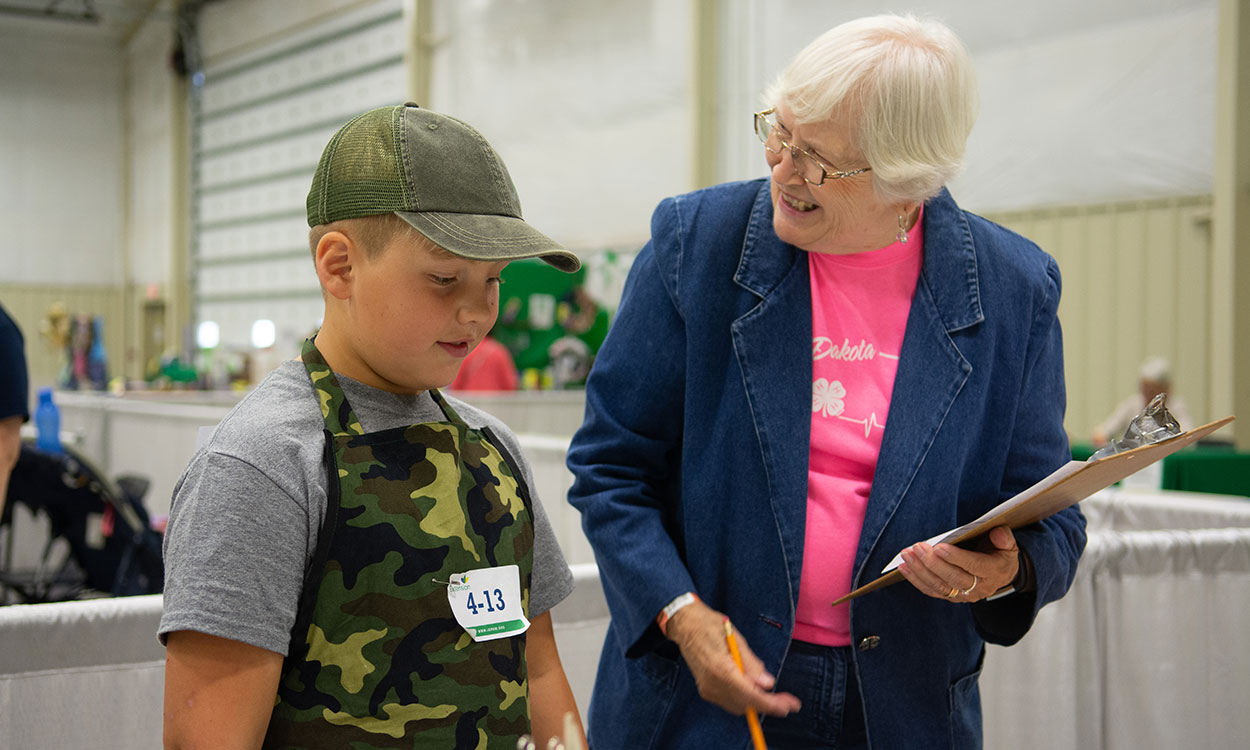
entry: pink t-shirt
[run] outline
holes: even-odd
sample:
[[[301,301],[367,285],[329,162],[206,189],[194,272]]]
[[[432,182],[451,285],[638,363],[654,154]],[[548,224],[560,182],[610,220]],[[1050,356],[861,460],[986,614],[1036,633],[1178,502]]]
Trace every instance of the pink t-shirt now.
[[[812,415],[805,541],[794,639],[837,647],[850,644],[849,602],[831,608],[831,602],[850,591],[856,552],[879,453],[908,315],[922,265],[922,222],[917,220],[906,243],[894,243],[878,250],[846,255],[809,253],[812,306],[813,356]]]

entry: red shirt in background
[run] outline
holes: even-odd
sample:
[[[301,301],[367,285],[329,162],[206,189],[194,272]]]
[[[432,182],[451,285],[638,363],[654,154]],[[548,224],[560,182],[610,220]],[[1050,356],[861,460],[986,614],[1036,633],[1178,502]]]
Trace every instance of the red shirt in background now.
[[[514,361],[508,348],[488,335],[480,343],[465,359],[456,378],[449,386],[450,390],[463,391],[507,391],[516,390],[518,385],[518,375]]]

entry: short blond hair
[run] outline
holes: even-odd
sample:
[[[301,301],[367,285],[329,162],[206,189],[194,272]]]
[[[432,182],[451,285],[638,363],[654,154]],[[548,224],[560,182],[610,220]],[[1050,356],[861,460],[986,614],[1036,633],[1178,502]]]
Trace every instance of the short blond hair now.
[[[314,226],[309,230],[309,242],[310,248],[315,260],[316,250],[321,238],[331,231],[339,231],[351,238],[353,242],[363,248],[366,257],[370,259],[376,258],[389,244],[398,238],[409,239],[409,234],[413,240],[418,238],[428,244],[433,244],[410,225],[394,213],[389,213],[341,220]]]
[[[853,136],[871,168],[876,193],[886,201],[922,201],[934,195],[962,169],[966,143],[976,117],[978,106],[975,77],[968,52],[954,32],[940,22],[899,15],[877,15],[843,23],[823,33],[798,54],[766,90],[765,106],[787,105],[799,124],[826,121],[837,107],[846,107],[856,117]]]

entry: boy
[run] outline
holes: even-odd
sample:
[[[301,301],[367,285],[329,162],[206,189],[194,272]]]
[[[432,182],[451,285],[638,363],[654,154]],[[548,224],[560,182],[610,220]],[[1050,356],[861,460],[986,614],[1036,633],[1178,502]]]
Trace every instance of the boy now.
[[[258,748],[515,748],[519,735],[532,731],[542,741],[559,733],[564,712],[577,711],[555,647],[549,609],[571,591],[572,580],[541,506],[526,491],[533,481],[512,433],[490,415],[438,393],[497,319],[499,274],[512,258],[537,257],[566,272],[579,268],[578,258],[525,223],[506,167],[480,134],[463,122],[410,104],[373,110],[350,121],[327,144],[307,199],[311,246],[325,301],[324,323],[297,360],[283,363],[227,416],[191,462],[176,489],[165,540],[167,573],[160,635],[166,641],[165,747]]]

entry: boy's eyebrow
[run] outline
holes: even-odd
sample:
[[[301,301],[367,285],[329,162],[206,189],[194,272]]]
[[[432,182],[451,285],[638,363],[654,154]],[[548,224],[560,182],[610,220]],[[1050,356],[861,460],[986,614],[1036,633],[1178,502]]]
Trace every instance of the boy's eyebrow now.
[[[439,259],[458,260],[465,260],[462,256],[457,255],[447,250],[423,235],[413,230],[413,237],[423,250]]]
[[[427,238],[424,243],[426,250],[439,259],[463,261],[467,261],[471,263],[480,263],[491,264],[503,262],[505,266],[510,263],[512,259],[474,259],[461,256],[451,252],[429,240]]]
[[[455,254],[432,242],[427,240],[426,245],[427,249],[433,254],[446,259],[465,259],[460,256]]]

